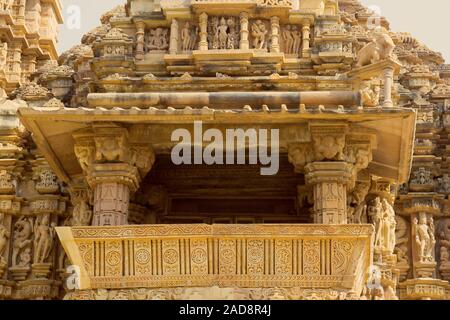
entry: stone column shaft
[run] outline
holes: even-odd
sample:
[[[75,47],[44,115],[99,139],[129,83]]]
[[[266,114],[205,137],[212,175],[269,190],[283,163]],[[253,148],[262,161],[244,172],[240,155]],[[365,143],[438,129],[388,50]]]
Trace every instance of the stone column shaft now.
[[[302,56],[304,57],[308,57],[310,53],[310,26],[309,21],[308,23],[304,23],[302,27],[302,40],[303,38],[302,47]]]
[[[136,23],[136,30],[137,28],[136,35],[136,51],[135,58],[138,60],[142,60],[144,59],[145,51],[145,23],[141,21],[137,22]]]
[[[384,70],[384,100],[383,107],[393,107],[392,94],[392,90],[394,79],[394,69],[392,68],[388,68]]]
[[[202,13],[199,18],[200,34],[199,50],[204,51],[208,50],[207,32],[208,20],[208,16],[206,13]]]
[[[87,183],[93,192],[94,203],[92,224],[96,226],[113,225],[126,225],[128,221],[128,211],[130,194],[136,192],[142,179],[149,172],[155,161],[155,155],[153,149],[147,144],[129,144],[128,130],[120,126],[107,124],[81,130],[74,134],[75,144],[75,153],[82,168],[85,173]]]
[[[139,184],[138,178],[139,174],[137,168],[125,163],[113,163],[111,164],[94,164],[88,177],[88,182],[94,192],[94,205],[92,225],[97,226],[120,225],[128,225],[128,212],[130,193],[135,192]]]
[[[307,184],[313,185],[314,203],[314,223],[319,224],[347,224],[347,185],[351,179],[352,175],[352,166],[345,162],[313,162],[305,166],[306,178]]]
[[[129,198],[130,190],[128,186],[118,183],[110,182],[112,183],[103,183],[96,186],[94,192],[94,212],[93,225],[96,226],[119,225],[124,225],[128,224],[128,216]]]
[[[280,51],[279,37],[280,31],[280,19],[275,16],[271,18],[271,44],[270,51],[275,53],[279,53]]]

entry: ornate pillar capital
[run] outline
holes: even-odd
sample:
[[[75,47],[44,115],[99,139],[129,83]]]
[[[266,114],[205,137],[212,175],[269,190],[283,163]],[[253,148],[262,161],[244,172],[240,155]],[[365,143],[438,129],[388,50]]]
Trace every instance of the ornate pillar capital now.
[[[78,132],[74,134],[75,144],[75,153],[86,176],[87,183],[94,192],[94,204],[93,225],[120,225],[127,224],[127,219],[130,193],[136,192],[142,180],[151,169],[155,160],[155,153],[149,144],[130,144],[128,136],[128,129],[112,124],[105,125],[95,125],[91,128]]]
[[[83,171],[87,174],[87,179],[90,185],[101,178],[106,179],[112,179],[115,171],[117,177],[129,185],[131,189],[135,191],[139,186],[141,179],[144,178],[151,169],[155,160],[155,155],[151,146],[147,144],[130,144],[128,136],[128,130],[122,127],[115,125],[102,125],[80,131],[74,134],[75,144],[75,154]]]
[[[374,146],[374,136],[370,134],[360,134],[356,128],[351,131],[350,125],[343,123],[311,123],[309,128],[311,137],[310,142],[291,143],[288,148],[288,159],[294,166],[296,173],[305,173],[306,183],[313,186],[314,202],[314,217],[315,223],[334,224],[343,224],[348,223],[347,212],[347,193],[354,189],[359,172],[367,168],[372,159],[372,150]],[[364,201],[360,199],[358,205]]]

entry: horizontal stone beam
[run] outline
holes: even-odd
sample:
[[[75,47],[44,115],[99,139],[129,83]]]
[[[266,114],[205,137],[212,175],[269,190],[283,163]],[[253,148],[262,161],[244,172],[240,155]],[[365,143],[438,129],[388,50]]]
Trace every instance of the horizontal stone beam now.
[[[80,289],[151,288],[184,287],[280,287],[288,288],[313,286],[322,289],[341,288],[349,292],[360,294],[367,279],[367,271],[371,263],[373,225],[215,225],[193,224],[191,225],[149,225],[106,227],[59,227],[55,229],[72,264],[80,267]]]
[[[192,106],[208,106],[212,108],[228,108],[237,107],[241,108],[248,105],[257,109],[263,105],[276,105],[280,106],[283,104],[290,106],[303,104],[307,106],[314,105],[335,106],[342,105],[347,107],[352,106],[356,106],[360,104],[360,93],[351,91],[321,91],[317,92],[183,92],[169,93],[163,92],[141,93],[93,93],[88,95],[88,99],[90,107],[115,108],[113,107],[127,108],[138,107],[143,108],[163,106],[163,107]]]

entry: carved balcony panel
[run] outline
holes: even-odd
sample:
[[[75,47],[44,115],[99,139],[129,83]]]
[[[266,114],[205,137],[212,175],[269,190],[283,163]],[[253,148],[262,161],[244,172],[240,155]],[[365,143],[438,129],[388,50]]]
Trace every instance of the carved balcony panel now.
[[[57,228],[58,235],[72,263],[81,267],[81,290],[90,289],[106,289],[129,288],[211,287],[268,288],[272,287],[287,288],[302,288],[313,287],[317,289],[341,288],[346,291],[360,294],[367,279],[367,271],[371,263],[371,253],[373,226],[367,225],[199,225],[148,225],[113,227],[65,227]]]

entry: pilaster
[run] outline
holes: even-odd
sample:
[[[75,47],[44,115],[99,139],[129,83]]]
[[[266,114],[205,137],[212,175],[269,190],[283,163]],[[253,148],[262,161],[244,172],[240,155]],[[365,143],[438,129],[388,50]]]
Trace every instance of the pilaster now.
[[[347,194],[355,189],[358,173],[367,168],[372,159],[372,151],[375,142],[373,137],[369,134],[363,134],[343,123],[311,123],[309,128],[311,136],[311,142],[292,143],[288,149],[289,160],[294,166],[296,172],[305,174],[306,184],[312,186],[314,203],[314,223],[323,224],[346,224],[354,220],[348,208]],[[363,199],[358,201],[363,202]]]
[[[241,12],[240,17],[240,49],[244,50],[248,50],[249,48],[249,38],[248,40],[249,34],[249,14],[246,12]]]
[[[135,22],[136,32],[136,47],[135,56],[136,60],[142,60],[144,59],[145,51],[145,22],[143,21],[137,21]]]
[[[204,12],[200,14],[199,18],[200,36],[199,49],[200,51],[204,51],[208,50],[208,39],[207,41],[208,33],[207,29],[208,25],[208,14]]]
[[[271,21],[271,41],[270,52],[279,53],[280,51],[280,43],[279,39],[280,33],[280,21],[279,17],[273,16],[270,21]]]

